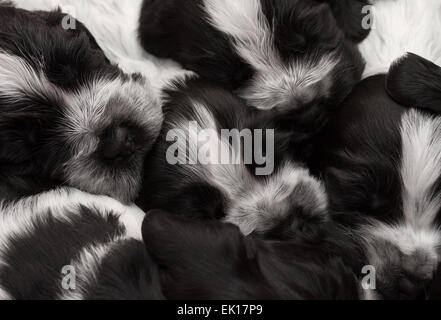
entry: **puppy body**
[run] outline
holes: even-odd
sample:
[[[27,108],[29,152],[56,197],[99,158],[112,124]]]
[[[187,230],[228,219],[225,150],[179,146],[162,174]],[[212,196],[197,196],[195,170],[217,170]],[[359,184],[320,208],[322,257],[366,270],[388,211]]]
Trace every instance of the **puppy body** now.
[[[371,0],[371,11],[373,26],[369,35],[359,46],[359,48],[366,62],[366,66],[363,77],[366,78],[373,75],[381,73],[387,73],[393,62],[407,52],[413,53],[423,57],[441,66],[441,45],[439,39],[439,31],[441,28],[441,2],[437,0],[418,1],[408,0]]]
[[[110,64],[88,31],[79,22],[76,30],[66,30],[61,26],[65,15],[60,12],[30,12],[15,8],[7,4],[0,4],[0,31],[2,35],[0,42],[0,128],[1,132],[0,163],[2,181],[1,198],[18,197],[40,192],[47,187],[58,185],[70,185],[89,192],[109,195],[124,201],[133,200],[139,189],[143,158],[159,134],[163,116],[159,100],[146,80],[138,75],[129,76]]]
[[[141,42],[146,50],[158,56],[171,58],[183,64],[184,67],[230,90],[234,90],[251,105],[260,109],[307,109],[314,105],[326,106],[338,104],[350,91],[361,75],[363,64],[355,46],[347,40],[339,28],[328,4],[307,0],[286,1],[260,0],[233,1],[199,0],[190,2],[179,0],[156,1],[146,0],[143,4],[140,29]]]
[[[329,195],[331,212],[335,212],[336,219],[357,229],[368,256],[368,261],[377,269],[377,294],[387,298],[415,298],[422,294],[427,284],[432,278],[440,260],[441,235],[439,231],[439,213],[441,209],[441,201],[439,180],[441,176],[441,142],[440,137],[441,119],[414,109],[407,109],[394,102],[388,95],[385,89],[386,77],[381,75],[365,79],[347,99],[325,132],[326,139],[323,148],[326,152],[322,155],[325,179]]]
[[[104,299],[108,298],[125,299],[145,298],[153,299],[162,297],[155,268],[148,255],[142,242],[141,227],[145,214],[137,207],[128,207],[110,198],[90,195],[73,189],[60,189],[12,203],[1,205],[0,214],[0,297],[14,299]],[[73,277],[69,283],[62,280],[69,276]]]
[[[238,225],[245,234],[257,233],[266,235],[315,237],[318,226],[327,221],[327,197],[320,181],[311,176],[305,165],[286,156],[280,156],[276,150],[286,144],[283,134],[279,135],[277,129],[271,137],[271,127],[265,112],[252,113],[242,102],[227,91],[201,80],[193,80],[183,84],[177,84],[176,89],[168,92],[168,101],[164,106],[165,120],[161,135],[155,148],[147,159],[146,164],[150,169],[145,172],[144,187],[139,200],[140,205],[144,210],[159,208],[172,212],[185,212],[190,216],[221,219]],[[256,151],[267,155],[267,163],[256,163]],[[201,132],[208,129],[214,132],[208,137],[201,137]],[[237,135],[227,136],[223,135],[226,129],[228,133],[236,131]],[[263,132],[252,131],[255,128],[263,129]]]

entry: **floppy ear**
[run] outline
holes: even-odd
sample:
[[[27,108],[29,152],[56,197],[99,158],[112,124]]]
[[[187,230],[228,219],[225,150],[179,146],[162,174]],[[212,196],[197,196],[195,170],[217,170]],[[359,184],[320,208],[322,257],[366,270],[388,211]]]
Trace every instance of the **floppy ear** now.
[[[394,62],[389,71],[386,84],[387,90],[390,96],[399,103],[404,106],[420,108],[430,110],[439,113],[441,112],[441,67],[424,58],[412,53],[409,53]]]
[[[0,162],[4,162],[12,164],[19,164],[32,159],[35,153],[41,145],[42,141],[42,133],[44,129],[48,127],[45,117],[36,113],[30,112],[20,112],[4,113],[0,112]]]
[[[361,42],[368,36],[370,32],[370,28],[363,28],[363,20],[367,16],[368,12],[363,9],[369,4],[369,0],[319,0],[329,4],[339,26],[344,32],[347,38],[357,43]]]
[[[143,223],[142,230],[143,237],[146,247],[149,252],[160,265],[168,267],[172,267],[176,266],[186,268],[200,264],[202,259],[205,264],[216,263],[220,253],[226,260],[235,256],[242,256],[248,258],[253,255],[253,246],[249,244],[236,226],[215,221],[209,221],[193,220],[158,210],[154,210],[148,213]]]

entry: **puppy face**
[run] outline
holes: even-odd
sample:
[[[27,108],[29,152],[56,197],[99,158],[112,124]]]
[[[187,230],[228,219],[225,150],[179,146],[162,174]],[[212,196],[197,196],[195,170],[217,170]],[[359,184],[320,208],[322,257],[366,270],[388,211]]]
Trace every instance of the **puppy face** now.
[[[73,186],[89,192],[110,195],[122,201],[132,201],[139,190],[143,158],[158,136],[162,121],[162,113],[159,101],[148,82],[138,75],[127,76],[109,63],[90,35],[82,29],[64,30],[58,22],[65,16],[58,12],[48,13],[31,13],[10,7],[1,6],[0,14],[8,24],[1,24],[0,28],[6,35],[0,42],[0,54],[1,70],[0,83],[1,89],[0,102],[2,106],[0,124],[6,144],[2,149],[0,162],[8,166],[18,166],[18,173],[25,173],[32,177],[39,177],[50,180],[55,184],[63,184]],[[40,26],[37,33],[34,25]],[[17,43],[18,37],[25,40]]]
[[[168,93],[168,103],[163,107],[166,117],[160,138],[148,158],[145,166],[151,169],[145,172],[143,189],[139,201],[140,206],[145,210],[158,208],[179,214],[183,212],[192,217],[208,219],[220,219],[235,224],[247,235],[254,233],[266,237],[316,239],[320,233],[319,229],[328,222],[327,207],[327,197],[321,182],[313,177],[303,164],[284,157],[275,160],[275,148],[281,147],[272,140],[267,129],[275,130],[264,126],[271,122],[256,116],[239,100],[227,91],[201,80],[195,80],[182,84]],[[227,139],[221,133],[226,130],[244,134],[237,145],[235,138]],[[260,165],[273,169],[265,175],[259,175]],[[208,139],[200,134],[208,129],[212,132]],[[261,156],[267,159],[265,164],[257,163],[256,159]],[[266,133],[258,134],[251,128],[258,128]]]
[[[161,4],[147,0],[144,4],[140,29],[142,41],[145,48],[155,54],[174,58],[188,68],[202,76],[237,91],[249,104],[260,109],[300,109],[318,105],[322,107],[340,102],[360,77],[363,65],[359,54],[353,45],[346,41],[343,32],[339,29],[329,6],[315,1],[261,0],[233,1],[200,0],[189,6],[178,0],[167,1]]]
[[[326,182],[329,192],[331,210],[341,214],[338,216],[353,225],[360,231],[368,253],[370,263],[377,268],[378,280],[377,293],[385,298],[414,298],[424,295],[425,285],[431,280],[440,260],[439,247],[440,243],[439,224],[441,203],[439,179],[441,175],[440,159],[441,155],[440,126],[440,117],[428,114],[425,110],[407,109],[393,101],[388,95],[385,88],[386,76],[382,75],[364,80],[344,103],[340,112],[333,121],[326,134],[329,138],[324,145],[327,150],[325,172]],[[406,62],[402,61],[393,67],[388,79],[388,88],[398,89],[403,82],[401,77],[395,77],[399,65]],[[410,99],[414,92],[409,90]]]

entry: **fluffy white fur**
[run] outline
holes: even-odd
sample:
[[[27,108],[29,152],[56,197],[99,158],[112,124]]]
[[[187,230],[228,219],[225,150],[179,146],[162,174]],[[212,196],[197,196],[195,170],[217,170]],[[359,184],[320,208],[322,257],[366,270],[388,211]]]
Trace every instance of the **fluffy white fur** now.
[[[239,93],[242,97],[253,105],[261,109],[266,109],[270,107],[291,104],[293,96],[307,101],[312,100],[317,92],[315,85],[320,82],[327,79],[338,63],[339,58],[332,55],[323,56],[319,59],[310,57],[303,60],[295,60],[288,66],[283,61],[274,44],[273,32],[267,22],[261,7],[261,0],[227,0],[223,1],[213,0],[204,0],[206,10],[214,26],[231,37],[238,54],[256,70],[257,74],[253,82]],[[319,87],[317,91],[329,89]]]
[[[183,70],[178,64],[171,61],[156,58],[144,51],[140,45],[138,39],[138,30],[139,18],[142,0],[102,0],[98,1],[84,0],[14,0],[12,1],[17,7],[29,10],[53,10],[60,7],[63,12],[68,13],[83,23],[90,31],[96,39],[110,61],[119,65],[120,68],[127,73],[141,73],[151,82],[154,88],[159,90],[170,80],[186,76],[191,73]]]
[[[360,44],[359,48],[366,61],[366,68],[364,74],[364,78],[377,74],[388,72],[389,68],[393,62],[407,52],[415,53],[441,66],[441,43],[440,39],[441,21],[441,1],[437,0],[371,0],[373,7],[372,13],[375,21],[374,27],[366,40]]]

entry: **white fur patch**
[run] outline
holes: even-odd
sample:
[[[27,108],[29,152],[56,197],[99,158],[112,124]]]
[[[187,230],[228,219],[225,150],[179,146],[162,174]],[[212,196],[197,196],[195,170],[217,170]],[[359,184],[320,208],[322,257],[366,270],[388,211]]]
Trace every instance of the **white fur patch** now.
[[[72,216],[78,214],[80,205],[92,209],[96,209],[99,214],[106,214],[110,212],[119,217],[119,221],[125,228],[125,237],[142,241],[141,228],[145,213],[135,206],[128,207],[111,198],[103,196],[95,196],[73,189],[67,188],[59,189],[39,195],[26,198],[10,204],[0,204],[0,266],[6,263],[1,257],[8,252],[9,243],[10,239],[23,237],[34,233],[36,222],[46,220],[49,214],[53,218],[63,222],[70,223]]]
[[[3,289],[0,284],[0,301],[3,301],[14,300],[12,296],[4,289]]]
[[[407,52],[413,53],[423,57],[441,66],[441,43],[439,33],[441,29],[441,1],[437,0],[379,0],[373,2],[373,11],[371,12],[375,21],[374,26],[366,40],[360,44],[359,48],[366,61],[366,67],[363,78],[382,73],[387,73],[392,63]]]
[[[71,265],[76,272],[76,288],[71,290],[67,290],[61,287],[60,289],[60,294],[57,299],[60,300],[85,300],[87,293],[94,284],[98,282],[99,269],[103,260],[117,243],[124,240],[124,237],[119,239],[112,239],[112,241],[104,245],[93,245],[83,249],[78,258],[71,262]]]
[[[0,51],[0,96],[1,98],[12,102],[19,101],[29,96],[42,96],[50,97],[52,101],[63,101],[63,98],[55,86],[49,82],[45,76],[31,67],[26,61],[19,57]]]
[[[284,63],[274,43],[273,33],[262,10],[260,0],[225,0],[221,1],[215,0],[204,0],[205,7],[211,22],[216,28],[231,37],[236,50],[240,56],[254,68],[257,73],[250,85],[240,90],[239,94],[255,107],[262,109],[270,109],[274,107],[297,107],[294,98],[305,100],[312,100],[317,92],[327,91],[329,84],[327,79],[339,62],[339,58],[331,54],[320,58],[314,57],[309,57],[304,60],[295,60],[288,64]],[[322,87],[314,87],[324,80]]]
[[[378,269],[382,277],[392,277],[397,276],[387,273],[401,267],[406,268],[410,266],[401,265],[400,257],[389,257],[385,255],[388,249],[383,249],[384,241],[391,244],[403,254],[414,260],[413,264],[418,266],[417,272],[422,276],[429,277],[433,274],[441,260],[440,252],[441,246],[441,232],[435,224],[435,220],[441,209],[441,195],[435,193],[435,187],[441,176],[441,117],[434,118],[415,110],[411,110],[403,115],[401,127],[402,149],[401,177],[402,183],[402,204],[403,216],[399,222],[391,224],[375,221],[363,227],[362,232],[370,262]]]
[[[428,229],[432,228],[437,215],[441,209],[441,194],[434,194],[434,188],[441,177],[441,117],[434,118],[423,114],[415,110],[412,110],[403,115],[401,132],[402,138],[402,147],[403,151],[402,158],[401,173],[403,185],[403,211],[407,224],[412,226],[417,229]]]

